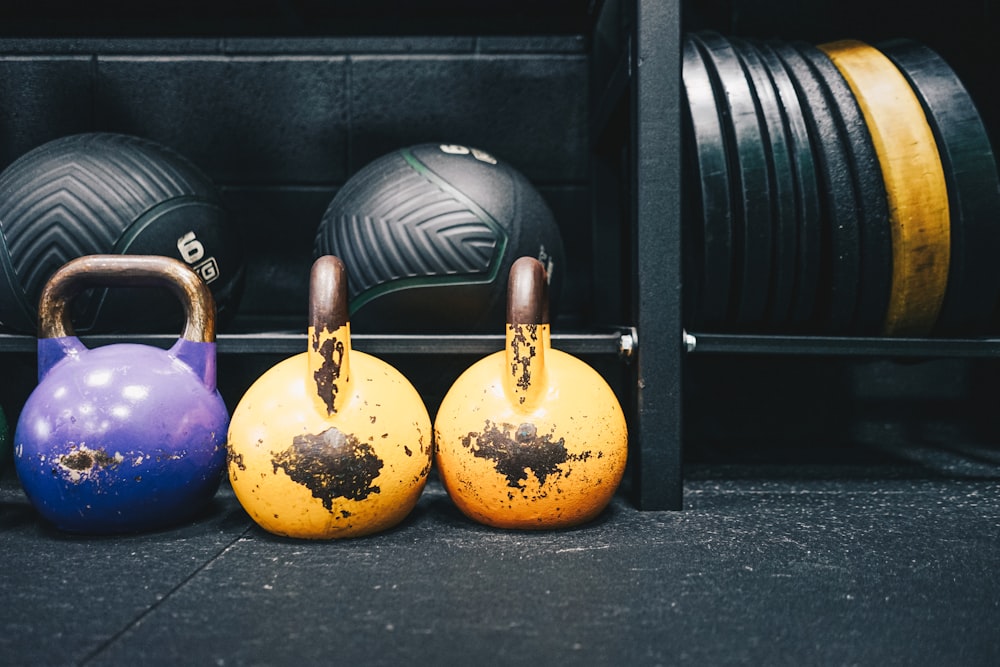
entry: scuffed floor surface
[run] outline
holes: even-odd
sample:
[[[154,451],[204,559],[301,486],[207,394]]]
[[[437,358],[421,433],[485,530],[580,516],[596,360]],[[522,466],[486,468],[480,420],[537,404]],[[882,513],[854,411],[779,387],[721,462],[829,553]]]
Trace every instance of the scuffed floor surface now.
[[[255,527],[226,486],[208,513],[194,523],[155,533],[121,537],[76,537],[57,533],[41,523],[9,471],[0,488],[0,663],[15,665],[283,665],[298,664],[645,665],[708,664],[825,665],[1000,665],[1000,476],[985,474],[952,478],[881,469],[740,467],[692,469],[687,477],[684,512],[640,512],[621,496],[596,523],[574,530],[534,533],[499,531],[474,524],[458,513],[438,483],[432,481],[409,520],[395,530],[365,539],[316,543],[276,538]]]

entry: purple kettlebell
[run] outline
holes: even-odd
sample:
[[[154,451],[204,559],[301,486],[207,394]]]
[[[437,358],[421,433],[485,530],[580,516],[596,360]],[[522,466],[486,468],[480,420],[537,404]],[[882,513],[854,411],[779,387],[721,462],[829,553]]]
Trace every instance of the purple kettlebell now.
[[[14,465],[25,493],[41,515],[63,531],[83,533],[115,533],[151,530],[188,520],[205,508],[216,492],[225,469],[229,413],[216,387],[215,308],[211,291],[191,269],[178,260],[161,256],[89,255],[70,261],[49,278],[39,302],[38,384],[21,410],[14,437]],[[72,333],[68,305],[71,298],[85,288],[99,286],[166,287],[183,301],[187,319],[182,335],[170,349],[130,343],[113,344],[89,349]]]

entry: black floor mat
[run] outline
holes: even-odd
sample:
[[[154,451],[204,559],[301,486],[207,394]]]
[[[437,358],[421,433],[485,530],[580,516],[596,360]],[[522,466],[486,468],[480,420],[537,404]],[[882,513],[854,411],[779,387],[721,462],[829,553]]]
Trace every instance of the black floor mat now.
[[[305,542],[274,537],[254,526],[225,485],[209,513],[194,523],[152,534],[95,538],[66,536],[43,526],[10,475],[0,488],[0,654],[6,664],[476,664],[839,664],[996,664],[1000,657],[1000,580],[1000,478],[957,479],[882,468],[797,468],[737,466],[692,469],[687,476],[684,512],[641,512],[621,497],[592,525],[558,532],[511,532],[482,527],[460,515],[437,482],[430,484],[413,514],[397,529],[367,538],[335,542]]]

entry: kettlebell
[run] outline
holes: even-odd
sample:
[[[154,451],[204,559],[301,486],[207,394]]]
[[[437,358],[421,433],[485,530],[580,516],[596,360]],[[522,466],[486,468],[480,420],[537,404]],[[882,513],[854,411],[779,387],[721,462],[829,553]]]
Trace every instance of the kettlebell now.
[[[203,509],[216,492],[223,476],[226,454],[225,439],[230,415],[216,387],[215,309],[210,290],[194,271],[178,260],[161,256],[89,255],[69,261],[53,274],[43,289],[39,302],[38,385],[30,394],[19,417],[14,438],[14,465],[27,497],[43,517],[65,532],[114,533],[150,530],[187,520]],[[72,332],[68,304],[82,290],[94,286],[166,287],[182,301],[187,320],[180,338],[168,349],[132,343],[110,344],[89,349]]]
[[[522,256],[512,265],[508,280],[505,349],[480,359],[460,375],[444,396],[435,419],[436,465],[448,495],[467,517],[492,527],[522,529],[553,529],[574,526],[595,518],[610,502],[623,476],[627,457],[627,427],[622,409],[612,389],[594,369],[574,356],[551,347],[545,268],[537,259]]]
[[[421,495],[434,459],[430,418],[417,391],[402,374],[386,362],[351,348],[346,269],[340,259],[329,254],[316,259],[311,270],[307,351],[277,363],[254,382],[239,401],[230,425],[228,473],[232,488],[245,510],[263,529],[281,536],[310,539],[348,538],[379,532],[398,524],[409,514]]]

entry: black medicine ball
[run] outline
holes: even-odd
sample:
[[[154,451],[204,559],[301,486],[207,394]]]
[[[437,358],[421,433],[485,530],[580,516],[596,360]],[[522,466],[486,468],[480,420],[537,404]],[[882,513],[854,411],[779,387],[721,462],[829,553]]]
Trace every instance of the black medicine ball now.
[[[225,321],[237,307],[244,278],[243,254],[239,239],[227,218],[213,184],[196,166],[170,149],[149,140],[117,133],[84,133],[50,141],[21,156],[0,173],[0,326],[9,331],[35,333],[38,299],[47,279],[68,260],[90,254],[156,254],[182,259],[198,273],[212,290],[220,320]],[[88,290],[74,298],[71,311],[76,332],[175,331],[183,325],[183,306],[165,289],[115,288]]]
[[[459,145],[423,144],[401,149],[373,161],[350,178],[330,203],[319,226],[314,247],[315,256],[331,254],[342,258],[348,271],[352,329],[391,333],[502,332],[505,320],[507,278],[511,264],[520,256],[537,257],[548,270],[553,318],[565,265],[564,247],[557,224],[540,194],[520,172],[485,151]]]

